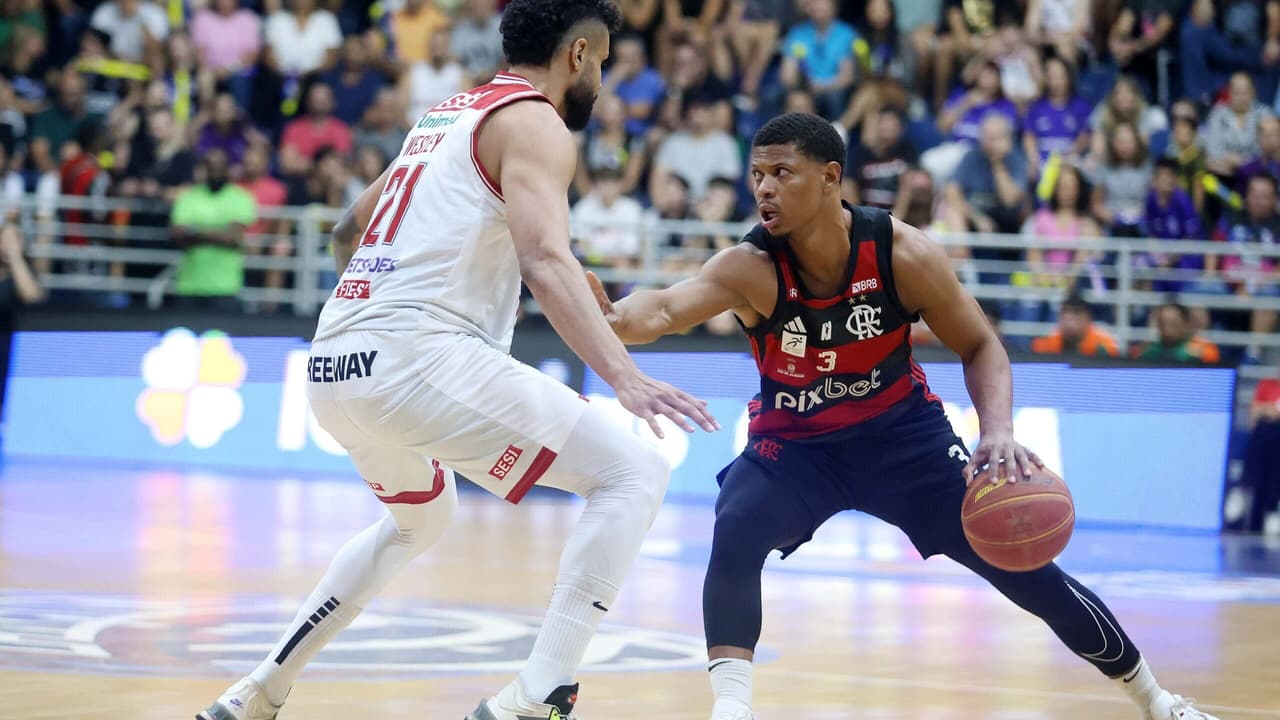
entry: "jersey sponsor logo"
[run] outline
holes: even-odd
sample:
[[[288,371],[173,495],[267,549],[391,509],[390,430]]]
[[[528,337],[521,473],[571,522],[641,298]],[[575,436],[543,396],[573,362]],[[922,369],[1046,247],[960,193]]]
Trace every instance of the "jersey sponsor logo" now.
[[[801,358],[805,357],[807,344],[806,330],[800,318],[796,317],[785,326],[781,338],[781,348],[784,353]]]
[[[846,329],[859,340],[864,340],[880,336],[884,331],[881,324],[882,308],[864,304],[854,305],[846,322]]]
[[[450,126],[456,123],[460,117],[459,115],[436,115],[430,112],[420,119],[416,125],[416,129],[433,129]]]
[[[787,359],[783,365],[778,368],[778,373],[785,376],[797,379],[804,379],[806,375],[803,368],[798,367],[795,361]]]
[[[459,93],[451,97],[433,108],[432,112],[445,111],[457,111],[466,109],[477,103],[486,96],[494,92],[491,88],[478,93],[464,92]]]
[[[348,279],[341,282],[335,290],[335,298],[342,299],[370,299],[370,280],[352,280]]]
[[[340,382],[350,379],[368,377],[372,376],[372,369],[378,350],[366,352],[356,352],[334,356],[312,356],[308,358],[307,375],[312,383],[327,383]]]
[[[780,391],[774,396],[774,410],[790,409],[802,414],[812,411],[828,402],[847,398],[861,398],[880,388],[880,369],[873,369],[867,378],[850,382],[845,382],[830,376],[820,386],[795,393]]]
[[[387,257],[353,257],[344,270],[344,274],[364,273],[377,274],[395,272],[399,258]]]
[[[509,445],[491,469],[488,474],[499,480],[504,480],[514,467],[523,453],[522,449],[514,445]]]
[[[879,282],[878,278],[870,278],[870,279],[858,281],[851,283],[849,292],[852,294],[857,294],[874,291],[879,289]]]

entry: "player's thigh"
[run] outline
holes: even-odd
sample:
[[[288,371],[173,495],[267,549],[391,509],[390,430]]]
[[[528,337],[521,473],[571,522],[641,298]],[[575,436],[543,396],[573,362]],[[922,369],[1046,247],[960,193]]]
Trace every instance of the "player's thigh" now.
[[[719,475],[720,489],[715,506],[716,515],[715,542],[731,549],[751,544],[766,553],[774,549],[781,550],[785,557],[810,540],[818,527],[840,509],[839,502],[807,486],[802,472],[787,473],[785,467],[770,468],[745,455],[739,457]]]
[[[363,480],[392,515],[400,529],[407,531],[431,522],[446,523],[451,519],[458,505],[455,476],[453,472],[435,460],[408,449],[379,445],[349,448],[350,459]]]

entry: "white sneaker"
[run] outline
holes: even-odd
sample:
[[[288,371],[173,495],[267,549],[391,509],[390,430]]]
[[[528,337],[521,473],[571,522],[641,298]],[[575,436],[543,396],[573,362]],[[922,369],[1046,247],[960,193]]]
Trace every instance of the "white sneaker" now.
[[[1143,720],[1219,720],[1219,719],[1194,707],[1192,698],[1187,698],[1164,691],[1151,701]]]
[[[717,700],[713,707],[710,720],[756,720],[752,712],[750,707],[737,701],[723,698]]]
[[[572,711],[577,699],[578,684],[560,686],[555,690],[542,702],[531,701],[526,695],[521,682],[517,679],[507,686],[494,697],[483,700],[475,710],[465,720],[577,720]]]
[[[270,703],[262,686],[251,677],[244,677],[227,690],[207,709],[196,715],[196,720],[275,720],[281,706],[275,706]]]

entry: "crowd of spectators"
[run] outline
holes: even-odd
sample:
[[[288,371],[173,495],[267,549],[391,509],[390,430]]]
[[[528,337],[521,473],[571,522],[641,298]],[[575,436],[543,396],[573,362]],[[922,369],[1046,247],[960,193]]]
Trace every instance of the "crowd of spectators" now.
[[[965,280],[1104,294],[1116,283],[1103,269],[1116,259],[1071,244],[1098,235],[1205,241],[1205,253],[1148,253],[1136,260],[1135,272],[1164,271],[1141,287],[1173,295],[1173,305],[1129,318],[1159,328],[1160,343],[1131,351],[1165,359],[1199,359],[1165,329],[1185,314],[1192,334],[1210,327],[1275,332],[1274,311],[1205,313],[1185,309],[1197,295],[1280,296],[1276,263],[1229,254],[1224,243],[1275,246],[1280,227],[1276,181],[1280,166],[1280,123],[1275,114],[1280,66],[1280,0],[618,0],[626,26],[615,39],[593,122],[580,136],[581,160],[571,194],[578,252],[586,263],[631,268],[645,250],[637,232],[604,227],[648,218],[735,221],[754,216],[743,176],[746,145],[753,131],[776,113],[799,110],[822,114],[848,139],[844,192],[849,201],[882,207],[929,231],[1021,233],[1056,243],[1029,252],[951,247]],[[61,211],[64,220],[167,231],[171,246],[185,249],[174,290],[198,306],[230,307],[244,282],[243,254],[293,257],[306,232],[266,211],[283,205],[343,207],[397,154],[404,132],[427,107],[491,77],[502,65],[499,0],[0,0],[0,208],[11,220],[22,192],[145,200],[128,212]],[[666,267],[684,269],[734,237],[671,236],[655,239]],[[1004,319],[1072,322],[1057,302],[1009,301],[996,308]],[[973,260],[1026,261],[1025,272],[989,272]],[[275,289],[297,281],[278,268],[252,280]],[[121,239],[69,235],[26,242],[121,243]],[[119,263],[96,269],[115,278],[138,272]],[[37,275],[56,269],[46,258],[31,263]],[[112,303],[138,301],[119,292]],[[731,321],[712,328],[732,333]]]

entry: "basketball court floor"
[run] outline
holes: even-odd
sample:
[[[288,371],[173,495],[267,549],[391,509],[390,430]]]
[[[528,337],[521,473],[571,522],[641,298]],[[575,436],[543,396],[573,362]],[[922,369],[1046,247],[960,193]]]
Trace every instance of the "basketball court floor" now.
[[[262,657],[339,546],[383,511],[357,478],[298,477],[8,462],[0,470],[0,720],[109,718],[151,720],[189,718]],[[868,518],[838,517],[792,559],[768,562],[765,578],[765,629],[755,683],[760,720],[912,719],[949,720],[1133,720],[1137,714],[1114,686],[1060,646],[1049,630],[944,558],[922,562],[899,532]],[[533,495],[517,508],[478,492],[463,492],[460,515],[437,547],[414,563],[313,665],[294,689],[281,720],[460,720],[481,698],[507,682],[529,650],[554,577],[559,551],[578,513],[576,501],[554,494]],[[1061,562],[1108,601],[1166,686],[1226,719],[1280,717],[1280,541],[1147,530],[1080,528]],[[706,720],[710,705],[701,632],[701,584],[713,515],[708,505],[668,503],[587,658],[578,710],[583,720]]]

